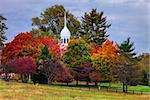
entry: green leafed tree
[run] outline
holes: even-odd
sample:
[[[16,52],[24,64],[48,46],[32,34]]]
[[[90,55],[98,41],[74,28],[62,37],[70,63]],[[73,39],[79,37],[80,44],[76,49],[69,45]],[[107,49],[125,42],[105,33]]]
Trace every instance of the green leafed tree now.
[[[90,57],[89,48],[88,44],[86,42],[80,38],[78,39],[73,39],[69,42],[66,53],[64,54],[63,61],[65,63],[70,67],[76,67],[76,66],[84,63],[89,62],[91,61]]]
[[[36,17],[32,18],[32,25],[36,27],[34,28],[33,28],[31,32],[38,36],[38,34],[39,36],[41,32],[47,32],[51,34],[51,35],[57,37],[55,38],[59,38],[59,35],[64,25],[64,12],[66,11],[64,7],[61,5],[55,5],[53,6],[52,6],[48,8],[43,12],[42,12],[40,17]],[[80,26],[80,23],[74,15],[68,12],[66,12],[67,21],[67,25],[69,29],[71,31],[72,37],[77,32]]]
[[[128,89],[128,85],[136,85],[138,84],[139,72],[139,67],[135,64],[137,63],[137,59],[134,57],[135,53],[134,52],[135,48],[134,47],[134,43],[130,41],[130,37],[128,37],[127,40],[120,44],[120,50],[119,54],[120,58],[120,63],[116,69],[117,70],[116,74],[117,73],[119,79],[123,84],[123,92],[127,92],[128,91],[127,87]]]
[[[150,66],[150,54],[148,53],[144,53],[146,54],[143,54],[137,57],[141,60],[137,63],[137,66],[141,67],[140,68],[140,74],[139,83],[143,85],[150,85],[150,70],[149,72]]]
[[[98,56],[92,59],[92,63],[94,68],[100,72],[102,79],[102,81],[109,82],[111,82],[114,76],[113,77],[112,71],[115,64],[115,62],[113,62],[110,58],[101,56],[101,55]]]
[[[8,19],[6,19],[6,18],[1,15],[0,16],[0,46],[1,48],[4,44],[4,41],[7,39],[5,35],[5,30],[7,30],[8,29],[5,23],[3,22]]]
[[[80,34],[78,34],[86,40],[86,41],[90,42],[94,42],[100,45],[107,39],[108,35],[106,35],[107,30],[106,32],[106,30],[112,25],[110,23],[109,25],[106,19],[106,17],[105,17],[103,12],[97,12],[97,10],[96,9],[92,9],[89,13],[85,12],[84,17],[83,15],[81,20],[82,22],[80,30]]]
[[[51,55],[49,51],[47,46],[45,46],[39,54],[38,60],[50,60],[51,59]]]
[[[45,67],[48,67],[43,65],[44,61],[45,62],[51,61],[52,62],[51,54],[50,53],[47,46],[45,45],[43,49],[42,47],[42,49],[38,56],[37,61],[37,67],[36,72],[33,76],[33,80],[32,78],[33,82],[43,83],[47,83],[48,80],[47,79],[48,76],[46,75],[49,75],[52,70],[48,70],[47,69],[49,69]],[[47,70],[46,74],[45,72]],[[42,67],[44,66],[44,68]],[[44,70],[44,73],[43,71]]]

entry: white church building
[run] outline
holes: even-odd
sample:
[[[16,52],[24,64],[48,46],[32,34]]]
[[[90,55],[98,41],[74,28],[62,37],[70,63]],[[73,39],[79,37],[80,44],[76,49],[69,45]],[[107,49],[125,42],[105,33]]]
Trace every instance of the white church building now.
[[[60,39],[61,43],[65,46],[67,46],[69,41],[70,41],[71,34],[68,28],[67,27],[67,22],[66,13],[64,13],[64,26],[60,34]]]

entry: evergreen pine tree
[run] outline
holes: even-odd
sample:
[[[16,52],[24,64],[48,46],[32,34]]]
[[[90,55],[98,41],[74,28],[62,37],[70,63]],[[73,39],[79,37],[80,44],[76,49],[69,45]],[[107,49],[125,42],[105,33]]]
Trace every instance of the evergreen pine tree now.
[[[40,53],[38,59],[39,60],[50,60],[51,59],[51,55],[49,51],[47,46],[44,46],[44,47]]]
[[[90,42],[94,42],[98,44],[99,45],[100,45],[107,39],[108,35],[106,35],[106,29],[110,27],[111,25],[112,24],[108,24],[106,20],[106,18],[103,14],[105,13],[101,12],[97,12],[97,10],[96,9],[92,9],[92,11],[88,13],[87,12],[83,15],[85,16],[82,16],[82,20],[81,20],[82,22],[80,30],[80,32],[79,36],[83,37],[86,41]]]
[[[9,29],[7,28],[5,23],[2,21],[8,20],[6,18],[1,15],[0,16],[0,47],[1,47],[5,44],[3,42],[7,39],[5,35],[5,30]]]
[[[123,84],[123,92],[127,92],[128,90],[128,85],[136,85],[138,84],[138,80],[139,72],[138,74],[139,69],[135,64],[137,63],[137,59],[133,56],[137,54],[135,53],[134,52],[135,48],[134,47],[134,43],[130,41],[130,37],[128,37],[126,41],[125,41],[119,45],[120,49],[119,55],[121,59],[120,60],[122,63],[118,66],[116,74],[117,72],[119,79]]]
[[[130,41],[130,37],[128,37],[127,40],[120,44],[122,45],[119,46],[122,51],[126,53],[133,55],[132,56],[137,54],[133,52],[135,50],[134,45],[134,43]]]

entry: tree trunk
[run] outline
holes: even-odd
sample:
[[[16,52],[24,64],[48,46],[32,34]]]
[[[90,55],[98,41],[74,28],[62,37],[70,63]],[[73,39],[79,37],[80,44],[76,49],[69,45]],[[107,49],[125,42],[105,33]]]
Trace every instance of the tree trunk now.
[[[22,75],[23,77],[22,81],[25,83],[29,82],[28,81],[28,75],[24,74]]]
[[[24,76],[25,75],[21,74],[21,78],[23,83],[25,82]]]
[[[76,81],[76,86],[78,86],[78,78]]]
[[[96,81],[95,84],[96,87],[98,85]]]
[[[50,85],[51,81],[49,77],[47,80],[48,80],[48,84]]]
[[[125,85],[123,81],[123,92],[125,92]]]
[[[89,84],[89,82],[87,80],[86,83],[87,87]]]
[[[126,85],[126,94],[128,90],[128,88],[127,83]]]
[[[19,77],[23,82],[23,77],[21,73]]]
[[[76,86],[78,86],[78,75],[76,81]]]
[[[109,90],[111,87],[111,82],[109,82]]]
[[[21,74],[21,79],[23,83],[26,83],[25,79],[25,75],[23,74]]]
[[[8,77],[7,79],[8,76],[7,72],[6,74],[5,72],[5,81],[7,81]]]
[[[29,82],[31,82],[31,74],[29,74],[28,81]]]

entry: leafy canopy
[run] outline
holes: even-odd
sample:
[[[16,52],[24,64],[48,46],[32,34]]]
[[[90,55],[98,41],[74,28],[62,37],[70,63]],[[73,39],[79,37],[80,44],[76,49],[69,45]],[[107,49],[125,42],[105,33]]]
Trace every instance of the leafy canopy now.
[[[25,33],[21,33],[16,36],[15,37],[11,42],[7,43],[5,47],[3,49],[3,55],[2,53],[3,60],[2,58],[3,63],[5,63],[9,61],[10,60],[15,59],[21,57],[26,57],[28,56],[33,58],[37,58],[38,54],[44,46],[40,41],[40,39],[36,38],[33,37],[33,34],[31,34],[27,32]]]
[[[16,73],[21,74],[28,74],[35,73],[36,69],[36,65],[34,61],[31,57],[27,57],[23,58],[19,58],[12,61],[13,65],[14,64],[16,71]]]
[[[50,60],[51,59],[51,55],[49,51],[47,46],[44,46],[44,48],[42,48],[42,50],[39,55],[38,60]]]
[[[32,25],[37,27],[35,28],[33,28],[31,32],[31,33],[35,33],[33,34],[38,36],[40,35],[39,33],[43,32],[47,32],[56,38],[59,38],[59,35],[64,25],[64,16],[65,8],[61,5],[55,5],[53,6],[52,6],[48,8],[43,12],[42,12],[40,17],[36,17],[32,18]],[[72,35],[76,34],[76,33],[78,30],[80,26],[80,22],[77,20],[78,19],[74,17],[74,15],[68,12],[66,14],[68,22],[67,21],[67,25],[69,29],[70,30]]]
[[[118,51],[118,47],[115,44],[114,45],[112,41],[108,40],[106,40],[102,45],[102,47],[96,48],[91,51],[92,52],[92,56],[91,56],[93,67],[100,72],[103,81],[111,81],[113,77],[112,74],[113,76],[113,71],[114,67],[116,64],[118,60],[117,51]]]
[[[97,47],[92,49],[91,51],[92,55],[92,59],[93,58],[100,55],[100,56],[110,58],[112,60],[117,60],[117,53],[119,50],[118,46],[111,41],[110,40],[106,40],[102,45],[101,47],[97,48]]]
[[[61,56],[60,51],[63,52],[64,50],[64,48],[62,47],[60,48],[61,43],[58,43],[58,41],[50,37],[46,38],[45,37],[41,38],[34,37],[33,34],[27,32],[25,33],[21,33],[16,36],[15,37],[12,41],[7,44],[6,45],[3,49],[2,59],[3,57],[2,62],[4,63],[8,62],[10,60],[15,59],[21,57],[31,57],[36,59],[41,51],[44,47],[46,45],[48,49],[51,54],[51,57],[56,59],[60,59]],[[44,55],[48,56],[47,54]],[[45,49],[44,52],[45,54]]]
[[[46,37],[42,38],[40,38],[40,42],[41,42],[46,46],[47,46],[48,49],[50,53],[51,57],[51,58],[59,60],[64,52],[65,52],[65,46],[60,42],[59,42],[55,39],[51,37],[48,38]]]
[[[74,39],[70,40],[69,44],[68,42],[67,50],[64,55],[63,60],[64,64],[65,63],[70,67],[76,67],[78,65],[88,62],[90,62],[90,59],[89,46],[83,39],[79,38],[80,39]]]

